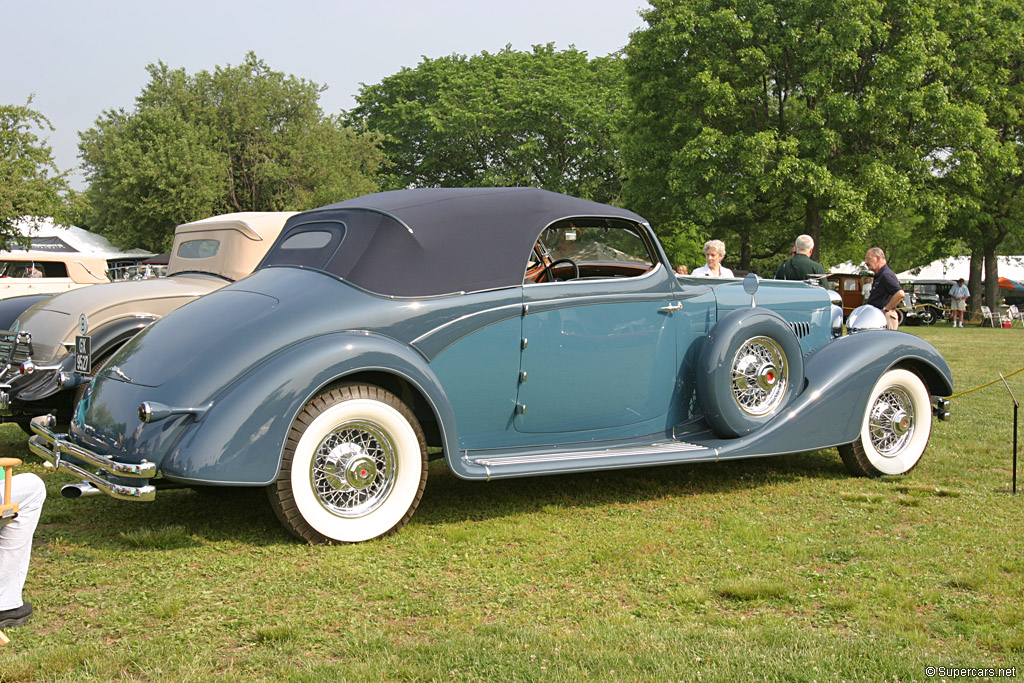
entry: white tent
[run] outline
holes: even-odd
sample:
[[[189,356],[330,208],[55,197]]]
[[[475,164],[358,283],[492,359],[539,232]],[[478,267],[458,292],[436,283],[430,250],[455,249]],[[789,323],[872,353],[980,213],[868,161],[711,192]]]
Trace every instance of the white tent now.
[[[22,234],[31,239],[31,251],[52,253],[57,252],[77,252],[111,261],[121,259],[134,261],[148,258],[152,253],[141,249],[121,250],[115,247],[104,237],[75,226],[65,227],[56,225],[51,219],[37,219],[32,221],[25,220],[20,221],[18,226]],[[12,251],[22,252],[26,251],[23,245],[10,243],[5,251]]]
[[[927,265],[905,271],[897,274],[898,279],[902,281],[908,281],[920,279],[944,279],[955,280],[961,278],[968,279],[970,267],[970,256],[960,256],[958,257],[949,257],[937,260]],[[998,276],[1024,282],[1024,256],[998,256]]]

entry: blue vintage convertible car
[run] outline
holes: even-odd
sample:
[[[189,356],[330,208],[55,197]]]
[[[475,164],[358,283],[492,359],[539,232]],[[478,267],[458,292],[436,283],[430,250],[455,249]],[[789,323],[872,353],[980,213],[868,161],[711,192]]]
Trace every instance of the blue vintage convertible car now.
[[[85,481],[65,488],[71,497],[101,492],[128,500],[152,500],[162,486],[263,486],[283,526],[307,542],[362,541],[394,532],[412,516],[426,486],[428,454],[437,454],[458,477],[477,480],[775,455],[836,446],[852,473],[870,476],[904,474],[917,464],[929,440],[933,412],[946,418],[953,377],[937,350],[914,336],[888,331],[874,308],[854,313],[847,324],[855,333],[841,336],[842,318],[825,289],[799,282],[676,277],[648,223],[630,211],[535,189],[410,189],[364,196],[293,216],[255,274],[168,314],[123,347],[98,374],[77,407],[68,434],[56,434],[50,416],[34,418],[30,450]]]

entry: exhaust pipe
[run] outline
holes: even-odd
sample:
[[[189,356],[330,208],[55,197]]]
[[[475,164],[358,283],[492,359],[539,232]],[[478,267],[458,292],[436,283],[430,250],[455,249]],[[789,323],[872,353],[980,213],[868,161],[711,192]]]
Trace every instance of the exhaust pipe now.
[[[69,484],[62,487],[60,492],[63,497],[71,499],[100,495],[102,491],[90,483],[84,481],[77,484]]]

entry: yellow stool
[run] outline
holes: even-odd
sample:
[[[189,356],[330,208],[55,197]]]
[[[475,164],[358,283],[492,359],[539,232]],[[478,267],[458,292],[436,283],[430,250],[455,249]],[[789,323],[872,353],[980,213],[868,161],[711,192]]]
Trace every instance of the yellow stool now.
[[[4,472],[4,503],[0,505],[0,527],[7,525],[17,517],[19,507],[18,503],[11,501],[11,481],[13,477],[13,471],[14,467],[22,464],[22,460],[15,458],[4,457],[0,459],[0,467]],[[0,647],[10,642],[9,638],[0,630]]]

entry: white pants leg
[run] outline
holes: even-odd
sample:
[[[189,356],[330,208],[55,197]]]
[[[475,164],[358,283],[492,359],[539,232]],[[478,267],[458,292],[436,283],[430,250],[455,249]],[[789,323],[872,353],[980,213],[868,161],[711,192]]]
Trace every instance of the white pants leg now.
[[[20,504],[18,516],[13,522],[0,528],[0,611],[18,608],[23,604],[22,591],[28,572],[33,536],[40,517],[46,494],[44,483],[39,477],[31,473],[23,473],[13,477],[11,483],[12,501]],[[0,501],[2,501],[3,488],[0,484]]]

